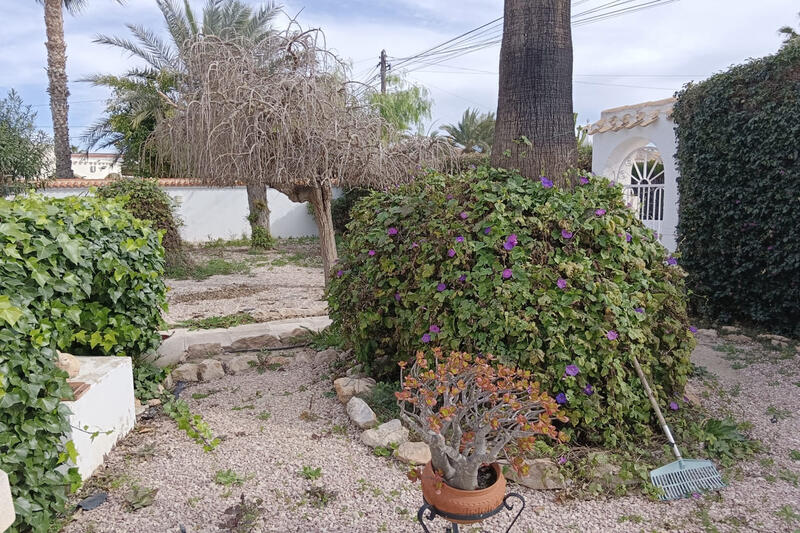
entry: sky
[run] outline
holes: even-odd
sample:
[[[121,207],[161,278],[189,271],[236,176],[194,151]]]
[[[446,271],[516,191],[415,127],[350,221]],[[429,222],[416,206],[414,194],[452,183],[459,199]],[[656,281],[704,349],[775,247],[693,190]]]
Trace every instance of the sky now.
[[[785,25],[800,26],[798,0],[679,0],[662,6],[573,28],[574,66],[573,102],[581,124],[598,120],[602,109],[670,97],[688,81],[699,81],[734,64],[775,52],[782,42],[776,29]],[[354,79],[365,80],[384,49],[394,63],[502,16],[503,0],[285,0],[282,7],[305,27],[322,28],[329,47],[352,61]],[[163,34],[163,20],[154,0],[128,0],[121,5],[111,0],[92,0],[76,15],[64,14],[70,99],[69,129],[73,144],[79,144],[80,135],[102,115],[109,92],[79,80],[94,73],[120,74],[137,63],[122,51],[93,43],[96,34],[130,37],[126,24],[138,24]],[[4,21],[0,42],[0,96],[13,87],[38,112],[37,125],[48,133],[52,131],[47,92],[45,31],[42,6],[33,0],[0,0],[0,20]],[[406,72],[406,80],[427,87],[434,102],[428,131],[458,120],[467,106],[486,112],[496,110],[499,44],[439,65],[417,65],[417,70]],[[604,3],[608,0],[573,0],[573,14]],[[189,0],[198,13],[205,0]],[[259,6],[260,0],[245,0]]]

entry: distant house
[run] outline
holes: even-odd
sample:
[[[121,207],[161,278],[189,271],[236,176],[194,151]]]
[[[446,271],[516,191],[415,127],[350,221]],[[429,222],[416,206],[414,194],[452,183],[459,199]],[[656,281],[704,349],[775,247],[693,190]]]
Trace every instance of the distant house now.
[[[71,156],[72,169],[75,178],[90,179],[105,179],[111,174],[121,175],[122,171],[122,158],[118,154],[100,153],[73,153]]]

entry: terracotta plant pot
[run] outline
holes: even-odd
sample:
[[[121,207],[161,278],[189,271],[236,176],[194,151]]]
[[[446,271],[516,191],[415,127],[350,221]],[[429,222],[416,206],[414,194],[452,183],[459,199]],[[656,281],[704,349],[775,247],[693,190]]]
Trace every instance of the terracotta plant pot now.
[[[432,463],[428,462],[423,471],[421,478],[423,496],[426,502],[431,505],[444,517],[453,522],[461,524],[472,524],[482,521],[485,517],[480,516],[498,509],[503,504],[506,488],[506,480],[502,473],[501,467],[496,462],[491,465],[497,476],[495,483],[489,487],[473,491],[457,489],[448,485],[442,480],[441,487],[437,488],[436,477],[433,470]]]

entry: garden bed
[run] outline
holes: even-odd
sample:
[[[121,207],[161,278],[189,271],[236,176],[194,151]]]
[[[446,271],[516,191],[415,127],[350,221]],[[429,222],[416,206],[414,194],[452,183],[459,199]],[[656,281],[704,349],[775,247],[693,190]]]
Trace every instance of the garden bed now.
[[[155,408],[140,418],[136,430],[110,454],[108,461],[80,496],[101,488],[109,491],[109,500],[97,509],[77,515],[64,532],[178,531],[182,524],[188,532],[242,531],[417,532],[416,511],[421,502],[420,488],[406,480],[407,467],[387,458],[376,456],[359,441],[359,433],[334,395],[327,369],[312,365],[300,350],[281,354],[293,357],[282,367],[251,371],[186,388],[181,395],[223,440],[214,452],[206,453]],[[587,499],[573,498],[568,491],[535,491],[512,485],[529,502],[515,530],[526,531],[792,531],[800,527],[800,437],[797,433],[800,405],[798,359],[794,346],[772,349],[764,344],[702,335],[692,358],[697,369],[691,383],[704,405],[716,418],[731,416],[748,423],[750,436],[761,441],[765,450],[723,471],[731,485],[721,492],[668,503],[659,503],[641,495]],[[464,531],[500,531],[505,516]],[[131,512],[136,503],[147,503],[147,489],[158,489],[150,504]],[[249,504],[238,515],[241,494]]]

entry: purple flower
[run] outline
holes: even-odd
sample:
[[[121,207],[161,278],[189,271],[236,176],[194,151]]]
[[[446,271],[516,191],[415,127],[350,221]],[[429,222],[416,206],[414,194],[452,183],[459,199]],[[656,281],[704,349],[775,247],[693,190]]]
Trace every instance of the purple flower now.
[[[580,177],[579,179],[580,183],[584,185],[589,183],[589,179],[585,177]]]
[[[458,278],[460,282],[465,282],[467,277],[465,274],[463,274]]]
[[[565,464],[567,462],[567,458],[565,456],[561,456],[558,460],[558,464],[561,465]]]
[[[503,279],[508,279],[512,277],[512,270],[507,268],[503,270],[501,275]]]
[[[607,339],[610,340],[615,340],[618,338],[618,334],[617,332],[613,330],[609,330],[606,335]]]
[[[469,169],[473,170],[477,168],[476,165],[472,164],[470,166],[469,164]]]
[[[627,243],[632,241],[632,235],[630,233],[626,232],[625,235]]]
[[[453,257],[456,255],[456,252],[453,248],[449,249],[447,255],[452,258]]]
[[[517,238],[516,234],[512,234],[507,237],[507,238],[503,245],[503,248],[508,251],[512,250],[517,244]]]
[[[400,301],[401,299],[401,294],[399,293],[395,293],[394,297],[396,301]]]
[[[689,326],[689,331],[694,334],[695,332],[696,334],[698,330],[697,328],[693,326]]]
[[[571,365],[567,365],[565,370],[565,374],[569,376],[576,376],[580,372],[579,368],[575,365],[573,364],[569,364]]]
[[[410,247],[411,249],[419,247],[419,244],[416,242],[412,242],[411,246]]]
[[[690,496],[694,499],[699,499],[703,496],[699,493],[695,492]]]
[[[452,200],[454,198],[452,194],[448,194],[446,197],[447,200]]]
[[[343,275],[343,271],[342,270],[338,270],[336,273],[337,277],[341,277]]]
[[[562,229],[561,232],[561,236],[565,239],[570,239],[573,237],[573,233],[568,231],[564,229]]]
[[[463,243],[465,239],[464,238],[463,236],[457,236],[456,238],[456,242],[459,243]]]
[[[437,291],[440,292],[444,291],[447,287],[445,283],[441,283],[441,281],[437,286]]]
[[[606,214],[606,210],[601,208],[600,209],[596,209],[595,212],[596,216],[602,216]]]
[[[484,228],[484,233],[485,235],[489,235],[491,230],[491,226]]]
[[[679,407],[677,403],[673,401],[669,403],[669,408],[674,411],[680,410],[679,409]]]
[[[666,261],[668,265],[673,266],[677,265],[677,259],[672,256],[669,256]]]
[[[440,331],[440,329],[438,325],[437,325],[434,324],[429,327],[429,331],[432,333],[439,333]]]
[[[468,216],[467,212],[461,212],[460,214],[460,218],[463,220],[465,220],[469,217]]]
[[[388,228],[387,233],[389,236],[393,236],[398,234],[398,232],[397,228],[393,227],[389,227],[391,228]]]
[[[422,335],[421,340],[424,343],[428,343],[431,341],[431,337],[430,334],[426,333]]]
[[[567,399],[565,393],[562,392],[557,394],[555,398],[556,402],[560,405],[563,405],[567,403]]]
[[[561,289],[565,289],[567,286],[567,282],[565,279],[561,278],[560,277],[557,281],[557,286]]]
[[[376,250],[369,250],[368,253],[369,256],[374,256],[376,252],[374,251]]]
[[[590,396],[593,394],[594,390],[591,384],[587,384],[585,388],[583,389],[584,393],[588,396]]]
[[[641,314],[642,313],[644,313],[644,308],[640,307],[636,307],[635,309],[634,307],[634,311]]]
[[[541,175],[540,180],[540,181],[543,187],[547,189],[553,187],[553,182],[546,177],[542,176]]]

